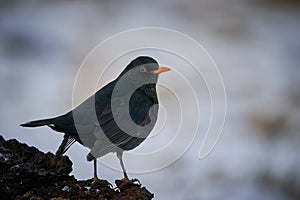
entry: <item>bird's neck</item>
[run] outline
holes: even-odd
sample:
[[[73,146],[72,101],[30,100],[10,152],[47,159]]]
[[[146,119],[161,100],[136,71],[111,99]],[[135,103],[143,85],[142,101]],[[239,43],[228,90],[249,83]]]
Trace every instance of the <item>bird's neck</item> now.
[[[159,103],[158,102],[156,90],[156,84],[154,83],[149,83],[151,84],[146,84],[139,88],[141,90],[150,97],[155,104]]]

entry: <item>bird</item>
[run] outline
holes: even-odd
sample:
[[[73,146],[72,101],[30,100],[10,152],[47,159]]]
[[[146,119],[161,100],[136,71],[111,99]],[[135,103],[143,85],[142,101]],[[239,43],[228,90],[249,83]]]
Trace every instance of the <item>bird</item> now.
[[[21,124],[22,127],[34,127],[47,126],[56,131],[64,134],[63,139],[55,155],[57,157],[62,155],[76,142],[91,149],[86,157],[87,161],[94,161],[94,175],[93,180],[98,182],[97,169],[97,159],[109,153],[116,153],[123,171],[124,179],[129,180],[123,160],[123,152],[131,150],[140,145],[148,136],[154,127],[157,120],[159,104],[156,88],[159,74],[172,70],[167,67],[161,67],[155,59],[149,56],[139,56],[132,60],[116,78],[96,92],[72,110],[62,115],[56,117],[31,121]]]

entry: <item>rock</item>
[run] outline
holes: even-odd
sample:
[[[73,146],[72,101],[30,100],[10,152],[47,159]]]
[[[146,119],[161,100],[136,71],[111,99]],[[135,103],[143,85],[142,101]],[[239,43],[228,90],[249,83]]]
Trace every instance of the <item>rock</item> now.
[[[14,139],[6,141],[1,135],[0,138],[0,193],[1,199],[54,199],[103,199],[122,200],[133,199],[146,200],[151,199],[155,196],[152,194],[136,180],[129,181],[124,179],[120,180],[116,180],[116,188],[106,180],[100,180],[93,183],[93,179],[83,180],[78,180],[73,176],[69,175],[72,170],[72,163],[67,156],[61,156],[56,158],[53,154],[49,152],[45,154],[36,148],[21,143]]]

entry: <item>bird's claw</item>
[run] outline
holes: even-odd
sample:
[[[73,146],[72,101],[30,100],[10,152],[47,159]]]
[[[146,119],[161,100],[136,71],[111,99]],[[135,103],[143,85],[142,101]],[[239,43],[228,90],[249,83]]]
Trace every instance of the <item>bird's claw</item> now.
[[[141,185],[140,181],[139,180],[135,178],[130,180],[128,178],[125,178],[121,179],[121,181],[122,183],[120,184],[125,185],[129,185],[127,184],[131,185],[136,184]]]
[[[136,184],[136,181],[138,185],[141,185],[140,181],[138,179],[134,178],[135,179],[131,179],[129,182],[133,184]]]

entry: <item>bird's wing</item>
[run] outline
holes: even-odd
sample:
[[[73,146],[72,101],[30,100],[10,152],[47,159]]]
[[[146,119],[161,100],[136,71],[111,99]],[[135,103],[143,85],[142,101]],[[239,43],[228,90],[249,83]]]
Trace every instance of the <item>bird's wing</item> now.
[[[141,92],[142,91],[137,90],[133,95],[130,101],[130,113],[131,119],[128,119],[128,116],[124,113],[128,112],[128,106],[124,106],[121,101],[119,106],[115,109],[118,111],[114,114],[118,115],[118,121],[116,124],[116,116],[113,115],[110,105],[106,106],[101,114],[98,118],[99,126],[99,131],[102,135],[104,132],[104,136],[99,136],[97,141],[92,149],[90,153],[95,157],[100,157],[110,152],[116,151],[119,147],[123,150],[130,150],[134,148],[144,141],[153,128],[156,121],[157,115],[157,109],[154,113],[154,116],[149,116],[149,109],[153,106],[153,102],[148,96]],[[126,131],[120,129],[120,125],[125,127]],[[136,132],[138,128],[139,132]],[[131,126],[134,124],[136,126]]]
[[[94,124],[98,121],[96,116],[100,114],[105,107],[110,102],[110,98],[113,88],[116,82],[114,81],[108,84],[98,91],[93,95],[87,99],[73,110],[61,116],[54,118],[53,128],[57,131],[66,133],[66,134],[71,136],[77,140],[77,141],[86,146],[91,146],[86,144],[91,143],[92,139],[88,137],[93,136]]]

